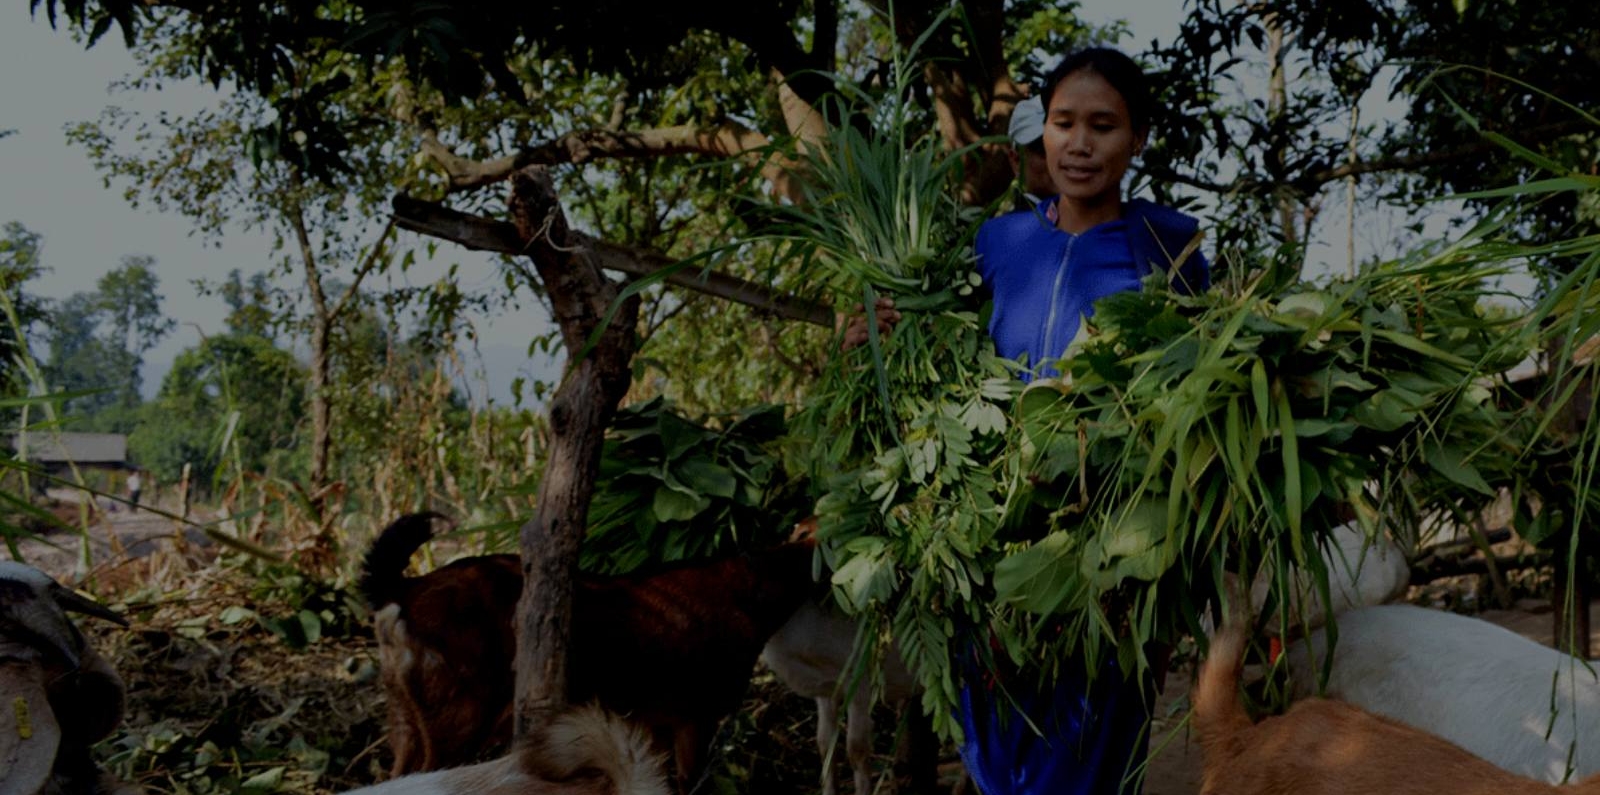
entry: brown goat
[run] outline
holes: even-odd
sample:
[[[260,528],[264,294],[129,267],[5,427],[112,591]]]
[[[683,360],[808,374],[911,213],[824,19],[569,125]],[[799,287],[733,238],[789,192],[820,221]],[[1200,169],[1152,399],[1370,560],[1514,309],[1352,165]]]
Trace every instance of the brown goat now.
[[[668,790],[660,759],[649,752],[649,742],[642,732],[598,708],[590,706],[571,711],[503,757],[475,765],[410,775],[351,792],[345,795],[668,795]]]
[[[657,748],[672,752],[679,789],[686,789],[703,768],[705,751],[719,722],[738,708],[762,645],[816,589],[811,577],[812,541],[803,540],[760,552],[709,562],[676,565],[653,572],[610,578],[583,576],[575,582],[567,696],[572,703],[594,700],[651,728]],[[509,738],[514,682],[515,634],[512,621],[522,585],[518,557],[505,555],[461,559],[419,578],[402,576],[411,554],[431,537],[433,515],[401,517],[378,537],[367,557],[361,588],[378,616],[379,651],[389,703],[395,775],[465,763]]]
[[[1565,788],[1513,775],[1440,738],[1338,701],[1314,697],[1297,702],[1287,713],[1253,724],[1238,698],[1238,680],[1247,639],[1242,623],[1234,622],[1215,637],[1195,688],[1193,718],[1204,756],[1202,795],[1535,795],[1600,795],[1600,775]]]

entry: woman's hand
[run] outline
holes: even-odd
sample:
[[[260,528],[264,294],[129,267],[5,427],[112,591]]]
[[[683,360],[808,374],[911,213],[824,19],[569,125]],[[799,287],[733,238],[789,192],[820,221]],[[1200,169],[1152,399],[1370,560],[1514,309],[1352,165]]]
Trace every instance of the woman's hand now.
[[[846,315],[842,313],[836,316],[836,324],[844,326],[844,335],[841,344],[841,351],[848,351],[867,343],[869,335],[864,306],[858,303],[853,314]],[[880,297],[875,301],[877,330],[880,337],[888,335],[901,318],[900,312],[895,309],[893,299],[886,297]]]

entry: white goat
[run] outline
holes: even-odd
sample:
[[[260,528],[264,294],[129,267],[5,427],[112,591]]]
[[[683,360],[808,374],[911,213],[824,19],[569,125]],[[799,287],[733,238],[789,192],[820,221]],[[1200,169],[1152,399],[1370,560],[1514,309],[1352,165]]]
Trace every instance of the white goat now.
[[[874,677],[869,673],[853,684],[849,677],[858,625],[856,621],[812,602],[801,607],[769,640],[762,654],[767,665],[787,687],[801,695],[814,698],[818,708],[817,745],[823,761],[822,795],[836,795],[837,790],[832,757],[837,735],[838,702],[842,694],[850,694],[846,722],[846,752],[853,769],[856,795],[867,795],[873,791],[871,767],[874,690]],[[882,700],[891,704],[905,701],[918,692],[916,681],[895,649],[886,654],[882,675]]]
[[[1322,551],[1328,576],[1333,615],[1338,615],[1352,609],[1390,602],[1404,595],[1410,584],[1411,569],[1398,544],[1382,533],[1370,543],[1358,525],[1350,523],[1333,528]],[[1320,593],[1309,576],[1298,574],[1292,578],[1290,626],[1306,633],[1324,624],[1328,613],[1322,602]],[[1268,595],[1269,584],[1264,574],[1255,580],[1251,592],[1252,604],[1259,613]],[[1280,628],[1275,615],[1263,629],[1270,635],[1276,635]]]
[[[122,719],[125,689],[114,669],[86,641],[66,615],[68,609],[127,625],[119,615],[63,587],[36,568],[13,561],[0,561],[0,703],[7,707],[0,710],[0,793],[125,794],[140,791],[101,773],[90,755],[90,745],[111,733]]]
[[[1388,605],[1359,609],[1340,616],[1326,695],[1442,737],[1508,771],[1550,783],[1600,774],[1600,681],[1586,663],[1483,620],[1407,605]],[[1325,631],[1290,646],[1286,653],[1296,697],[1313,693],[1326,651]]]
[[[646,733],[596,706],[580,707],[555,720],[544,732],[524,742],[507,755],[491,761],[463,767],[413,774],[349,792],[345,795],[670,795],[662,759],[652,754]]]

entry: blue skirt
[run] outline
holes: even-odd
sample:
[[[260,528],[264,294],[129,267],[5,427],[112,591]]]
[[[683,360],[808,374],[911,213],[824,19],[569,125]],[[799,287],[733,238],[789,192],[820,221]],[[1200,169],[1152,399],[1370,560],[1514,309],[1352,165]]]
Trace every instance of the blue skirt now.
[[[1091,683],[1082,667],[1068,664],[1050,691],[1023,675],[1009,677],[1003,685],[994,681],[974,652],[964,654],[961,717],[965,737],[961,752],[967,770],[983,795],[1138,795],[1147,753],[1154,689],[1146,678],[1127,678],[1113,657]]]

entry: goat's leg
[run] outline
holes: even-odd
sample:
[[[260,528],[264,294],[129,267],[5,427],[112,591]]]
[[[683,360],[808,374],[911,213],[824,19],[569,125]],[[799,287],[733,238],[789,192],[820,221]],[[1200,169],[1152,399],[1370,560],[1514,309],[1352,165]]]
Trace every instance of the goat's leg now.
[[[873,727],[872,710],[873,702],[871,686],[866,682],[860,682],[847,709],[846,744],[847,755],[852,766],[856,795],[869,795],[874,791],[871,767],[872,757],[872,733]]]
[[[679,795],[688,795],[695,785],[702,771],[705,738],[711,737],[715,726],[714,722],[709,728],[702,727],[698,722],[691,720],[682,723],[675,728],[673,735],[676,782],[676,790]]]
[[[917,795],[933,795],[938,789],[939,774],[938,769],[940,746],[929,717],[922,713],[915,699],[908,698],[897,704],[901,725],[896,753],[896,778],[907,782],[908,792]]]
[[[821,762],[822,795],[836,795],[836,780],[833,753],[836,745],[837,729],[837,702],[830,696],[820,696],[815,698],[817,706],[817,719],[816,740]]]

